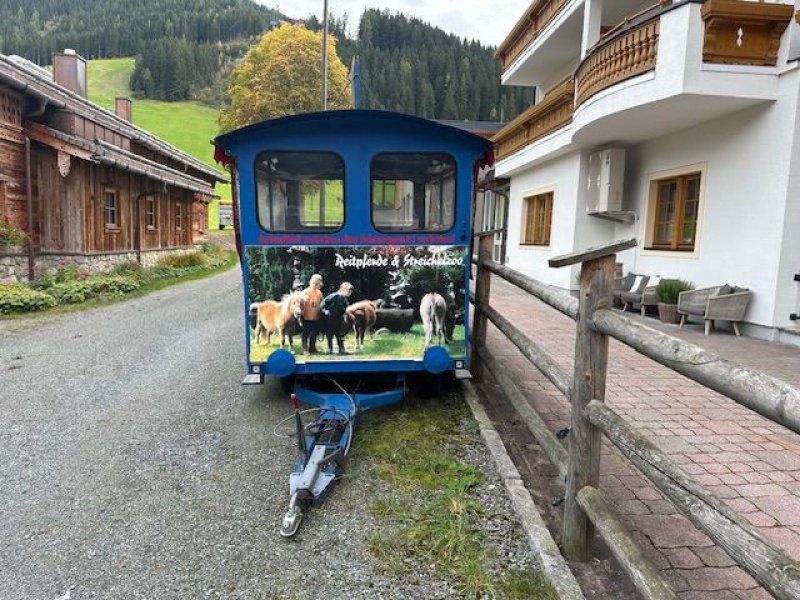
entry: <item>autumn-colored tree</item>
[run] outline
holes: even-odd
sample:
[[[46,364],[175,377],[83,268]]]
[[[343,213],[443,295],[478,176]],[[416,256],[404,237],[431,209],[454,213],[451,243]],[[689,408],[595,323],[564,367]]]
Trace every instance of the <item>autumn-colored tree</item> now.
[[[220,113],[219,123],[222,130],[226,131],[266,119],[320,110],[321,86],[321,57],[322,35],[306,29],[303,25],[284,23],[280,27],[265,34],[256,46],[252,47],[232,73],[229,91],[231,106]],[[337,56],[334,36],[328,36],[328,109],[347,108],[352,104],[347,69]]]

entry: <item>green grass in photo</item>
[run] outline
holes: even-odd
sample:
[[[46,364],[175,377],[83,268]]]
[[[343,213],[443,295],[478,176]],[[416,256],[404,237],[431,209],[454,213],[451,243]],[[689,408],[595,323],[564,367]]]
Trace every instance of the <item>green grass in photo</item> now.
[[[327,340],[321,335],[317,342],[317,354],[306,356],[301,355],[301,337],[299,332],[294,334],[291,349],[297,356],[297,362],[326,360],[347,361],[357,360],[402,358],[409,359],[421,359],[424,352],[424,331],[421,323],[415,323],[408,333],[384,333],[365,337],[364,349],[356,350],[354,337],[351,332],[344,338],[347,355],[339,355],[335,337],[333,343],[333,354],[327,355]],[[269,346],[266,344],[263,336],[258,345],[255,341],[255,332],[251,331],[250,362],[264,362],[272,351],[280,347],[280,340],[277,334],[272,333]],[[449,354],[456,359],[466,356],[465,333],[465,326],[459,325],[454,329],[452,342],[447,347]],[[434,338],[431,343],[435,345],[438,341]],[[288,335],[286,342],[288,347]]]

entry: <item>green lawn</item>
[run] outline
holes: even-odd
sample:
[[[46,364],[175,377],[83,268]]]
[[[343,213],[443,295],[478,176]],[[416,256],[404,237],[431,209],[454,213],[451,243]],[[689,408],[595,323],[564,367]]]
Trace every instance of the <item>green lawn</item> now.
[[[345,337],[345,347],[350,354],[344,356],[336,354],[337,348],[335,338],[333,342],[334,355],[327,355],[327,342],[322,334],[317,343],[318,354],[305,357],[299,354],[301,349],[300,332],[294,334],[292,350],[296,353],[298,362],[321,360],[351,360],[405,358],[422,358],[424,350],[424,331],[421,323],[415,323],[409,333],[386,333],[371,337],[367,335],[363,349],[356,350],[352,332]],[[251,330],[250,362],[264,362],[271,352],[279,347],[280,340],[277,334],[272,334],[269,346],[265,343],[256,344],[254,334]],[[464,326],[455,326],[452,343],[446,346],[451,356],[460,357],[465,356]],[[434,337],[432,344],[438,342]]]
[[[227,176],[226,172],[213,162],[213,146],[209,143],[218,133],[217,110],[194,102],[165,102],[142,99],[133,99],[133,123],[190,155],[219,170],[222,174]],[[129,82],[134,66],[134,58],[89,60],[87,72],[89,100],[113,112],[116,96],[130,96]],[[217,184],[216,191],[223,199],[230,201],[231,195],[230,186]],[[212,206],[209,212],[209,227],[217,229],[216,207]]]

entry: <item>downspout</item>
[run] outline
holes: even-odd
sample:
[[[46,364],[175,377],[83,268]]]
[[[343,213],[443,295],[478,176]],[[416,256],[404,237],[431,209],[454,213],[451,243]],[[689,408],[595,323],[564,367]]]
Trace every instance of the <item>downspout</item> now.
[[[30,138],[25,134],[25,166],[26,188],[26,201],[28,244],[28,276],[29,282],[34,281],[36,261],[33,236],[34,236],[33,204],[32,193],[31,150]],[[23,115],[23,119],[28,119],[38,117],[44,114],[49,101],[45,98],[40,98],[38,107],[33,111]]]
[[[25,166],[26,188],[26,204],[28,235],[28,274],[29,282],[33,282],[35,275],[34,227],[32,189],[31,156],[31,145],[29,136],[25,135]]]

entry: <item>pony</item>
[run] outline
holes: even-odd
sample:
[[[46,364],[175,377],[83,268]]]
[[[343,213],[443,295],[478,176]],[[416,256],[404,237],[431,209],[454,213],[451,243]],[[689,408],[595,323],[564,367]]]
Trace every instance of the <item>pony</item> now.
[[[369,300],[362,300],[348,306],[343,317],[348,330],[351,326],[355,336],[357,350],[363,348],[365,335],[368,330],[371,337],[372,335],[376,321],[377,314],[374,302]]]
[[[419,309],[425,333],[425,350],[430,346],[433,335],[437,335],[439,346],[443,343],[450,343],[452,340],[445,326],[447,311],[447,305],[445,299],[439,294],[431,291],[422,298]]]
[[[269,300],[263,302],[250,304],[251,326],[255,321],[255,343],[259,345],[262,334],[266,339],[265,343],[269,346],[271,333],[276,332],[280,338],[280,347],[284,348],[287,336],[290,350],[293,343],[293,335],[299,326],[305,301],[303,294],[298,291],[283,296],[280,302]]]

